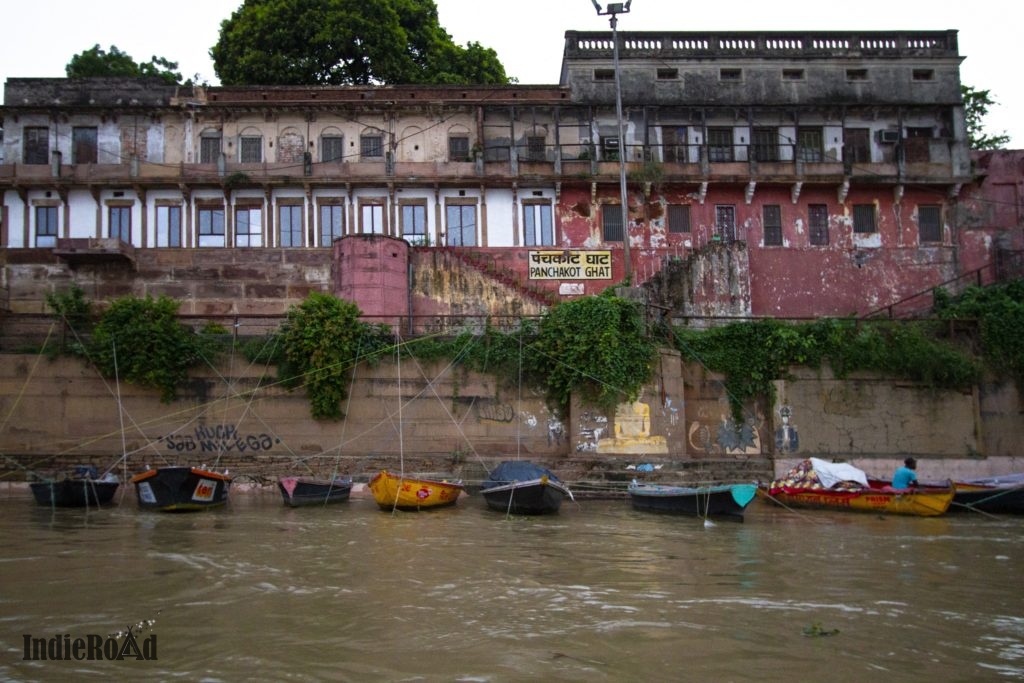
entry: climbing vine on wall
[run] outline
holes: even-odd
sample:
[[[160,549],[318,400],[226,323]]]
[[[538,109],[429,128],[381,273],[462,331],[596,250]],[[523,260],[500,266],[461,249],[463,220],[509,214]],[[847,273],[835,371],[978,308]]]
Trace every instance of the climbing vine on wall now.
[[[935,292],[936,310],[940,317],[947,320],[966,319],[978,320],[982,357],[993,373],[1010,376],[1024,393],[1024,280],[1018,280],[1004,285],[968,288],[961,296],[953,298],[941,289]]]
[[[649,381],[652,375],[657,346],[646,329],[642,308],[635,302],[608,293],[563,302],[552,309],[541,319],[536,339],[530,346],[526,365],[530,377],[544,380],[548,402],[557,412],[564,412],[573,396],[577,395],[583,402],[611,411],[618,402],[635,400],[643,384]]]
[[[345,416],[340,405],[347,393],[351,370],[358,355],[373,356],[371,347],[382,343],[378,329],[360,322],[361,311],[354,303],[329,295],[313,292],[300,304],[291,308],[281,330],[281,349],[286,362],[286,379],[304,384],[310,399],[312,416],[316,419],[339,419]]]
[[[222,347],[215,335],[196,333],[181,324],[177,317],[179,302],[164,296],[147,298],[126,297],[115,300],[101,316],[93,331],[86,348],[86,354],[104,376],[159,390],[162,401],[169,402],[176,398],[178,386],[187,380],[190,368],[205,363],[214,362]]]

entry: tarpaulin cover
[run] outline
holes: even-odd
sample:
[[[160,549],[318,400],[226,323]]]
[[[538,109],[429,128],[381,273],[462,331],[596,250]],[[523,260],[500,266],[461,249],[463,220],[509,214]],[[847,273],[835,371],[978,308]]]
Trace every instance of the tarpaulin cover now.
[[[553,482],[561,481],[547,469],[529,461],[504,461],[493,470],[487,480],[482,483],[481,488],[486,489],[491,487],[504,485],[512,482],[536,480],[546,475]]]

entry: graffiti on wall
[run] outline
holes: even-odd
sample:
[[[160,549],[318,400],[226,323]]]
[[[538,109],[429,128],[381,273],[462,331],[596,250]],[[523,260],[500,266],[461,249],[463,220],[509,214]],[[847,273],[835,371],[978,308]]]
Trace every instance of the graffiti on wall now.
[[[579,437],[576,446],[576,452],[597,452],[598,448],[598,444],[603,434],[607,431],[608,419],[606,416],[588,411],[584,411],[580,416],[579,425]]]
[[[692,452],[710,455],[729,455],[742,456],[759,455],[761,451],[761,440],[759,427],[760,419],[756,416],[748,416],[741,425],[737,425],[733,418],[727,401],[720,401],[717,419],[713,417],[707,405],[701,405],[697,412],[697,418],[692,422],[688,431],[688,446]]]
[[[649,403],[638,400],[617,405],[615,415],[613,437],[599,440],[597,452],[620,454],[668,454],[667,440],[664,436],[651,434],[651,411]]]
[[[275,445],[280,444],[280,439],[265,433],[241,434],[235,425],[203,425],[195,428],[194,434],[172,434],[162,438],[166,448],[171,451],[178,452],[218,453],[238,452],[239,454],[271,451]]]

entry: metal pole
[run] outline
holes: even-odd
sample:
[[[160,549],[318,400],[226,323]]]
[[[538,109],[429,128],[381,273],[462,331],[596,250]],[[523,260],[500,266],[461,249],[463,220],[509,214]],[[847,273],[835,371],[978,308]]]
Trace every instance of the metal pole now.
[[[628,286],[633,284],[631,280],[632,272],[628,225],[628,199],[626,177],[626,150],[624,134],[620,71],[619,66],[619,46],[617,36],[617,15],[613,13],[610,19],[613,37],[613,67],[615,79],[617,124],[618,130],[619,156],[620,195],[623,237],[624,265],[624,278]]]

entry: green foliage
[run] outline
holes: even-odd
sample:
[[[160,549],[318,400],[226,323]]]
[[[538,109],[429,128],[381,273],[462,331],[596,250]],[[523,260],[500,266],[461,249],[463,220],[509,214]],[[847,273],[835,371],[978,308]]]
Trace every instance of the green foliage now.
[[[92,303],[85,298],[83,290],[76,285],[72,285],[67,291],[47,293],[45,300],[49,309],[71,329],[80,334],[88,331],[92,325],[94,317]]]
[[[524,369],[529,378],[544,378],[548,402],[557,412],[564,412],[574,393],[586,403],[611,411],[619,402],[635,400],[643,384],[650,380],[657,346],[648,335],[640,306],[634,302],[611,295],[600,295],[581,298],[559,304],[548,312],[540,322],[537,337],[524,356]]]
[[[340,402],[346,397],[354,359],[361,353],[364,339],[374,339],[371,328],[358,320],[362,312],[355,304],[327,294],[312,292],[303,303],[290,309],[281,333],[281,345],[291,380],[302,379],[310,399],[312,416],[316,419],[339,419],[344,417]]]
[[[774,400],[773,380],[784,379],[790,366],[818,367],[827,362],[838,377],[844,377],[855,371],[873,371],[943,389],[963,389],[980,380],[980,366],[967,350],[942,339],[935,323],[919,322],[866,321],[824,318],[809,324],[795,325],[773,320],[737,323],[704,331],[676,329],[675,344],[685,359],[700,363],[710,370],[725,375],[725,387],[736,424],[743,422],[743,404],[761,395]]]
[[[112,45],[109,52],[104,51],[98,43],[91,48],[73,56],[65,68],[67,78],[108,77],[158,77],[170,85],[182,83],[182,76],[177,70],[178,64],[161,57],[154,56],[147,62],[135,62],[131,56]]]
[[[984,118],[988,113],[990,107],[998,104],[992,98],[989,90],[981,90],[965,85],[961,85],[961,91],[964,103],[965,117],[968,139],[972,149],[983,150],[1005,148],[1011,138],[1005,133],[989,135],[985,132]]]
[[[75,356],[85,356],[85,349],[81,341],[82,336],[90,332],[94,321],[94,313],[92,303],[85,298],[83,290],[76,285],[72,285],[67,291],[47,293],[45,300],[47,307],[62,321],[62,332],[58,343],[54,345],[47,345],[47,354],[58,355],[65,353]],[[66,336],[70,331],[71,339]]]
[[[102,315],[94,330],[88,346],[89,357],[104,376],[160,390],[162,401],[169,402],[176,398],[178,386],[187,380],[189,368],[206,361],[211,361],[216,354],[217,345],[206,336],[195,334],[177,321],[178,302],[164,295],[157,299],[147,298],[125,297],[114,301]]]
[[[472,42],[463,48],[457,45],[439,23],[434,0],[247,0],[221,26],[218,42],[210,50],[216,73],[224,85],[347,85],[396,84],[503,84],[509,81],[495,51]]]
[[[971,287],[955,300],[943,291],[936,292],[936,311],[943,319],[972,319],[978,321],[982,348],[982,357],[993,372],[1011,377],[1020,389],[1024,391],[1024,280],[1018,280],[1005,285],[996,285],[983,288]]]

